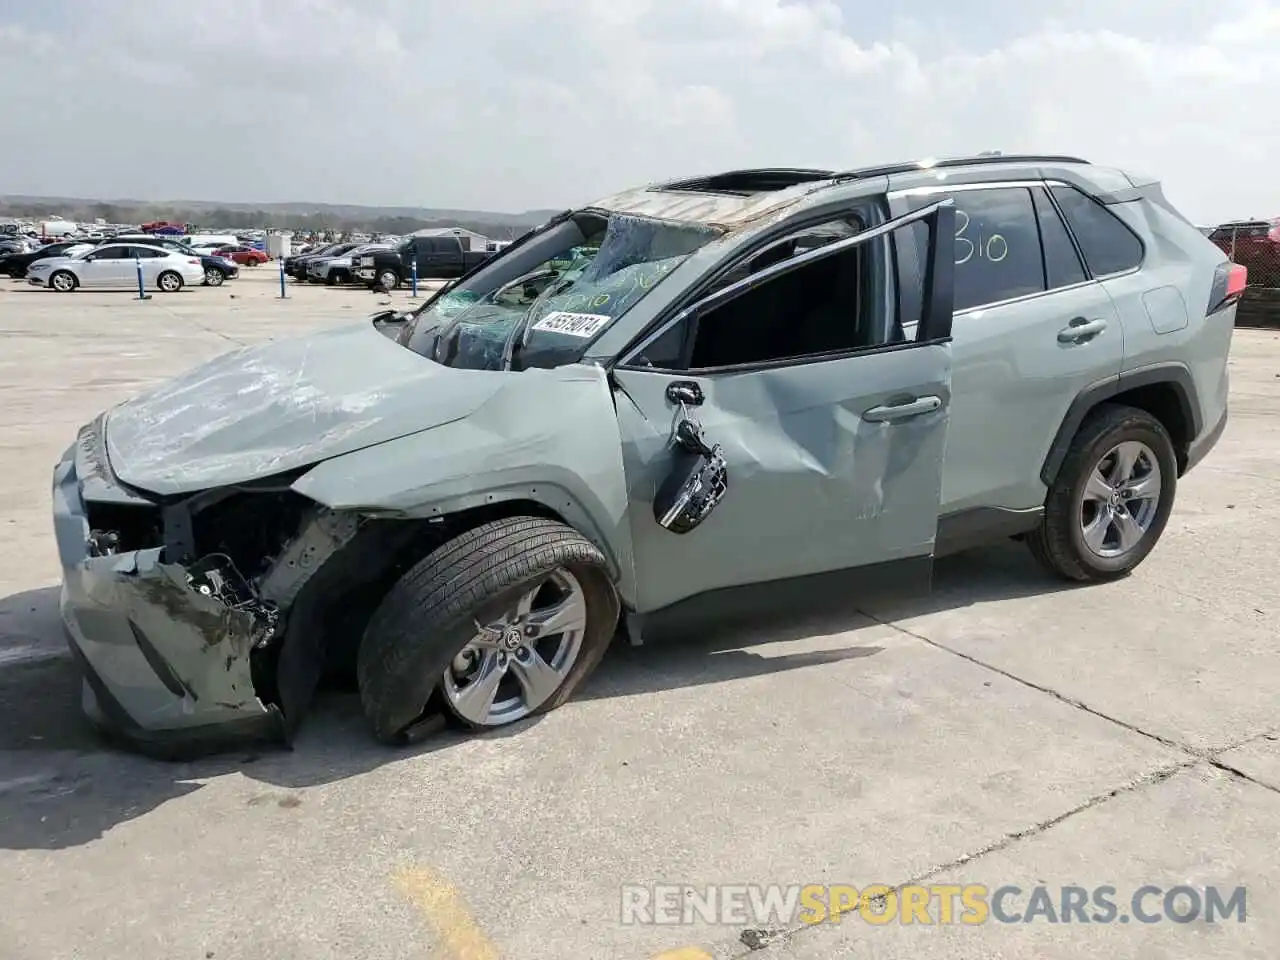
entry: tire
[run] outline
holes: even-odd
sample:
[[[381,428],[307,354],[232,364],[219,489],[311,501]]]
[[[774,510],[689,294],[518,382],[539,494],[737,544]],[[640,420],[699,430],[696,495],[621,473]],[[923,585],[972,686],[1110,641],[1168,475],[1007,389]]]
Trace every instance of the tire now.
[[[72,292],[78,287],[78,281],[74,274],[64,270],[54,271],[49,280],[49,287],[60,292]]]
[[[180,291],[184,284],[183,278],[177,273],[173,271],[165,271],[158,276],[156,283],[159,290],[168,293],[175,293]]]
[[[451,717],[465,727],[489,729],[549,711],[565,703],[599,663],[616,628],[621,607],[600,549],[576,531],[560,522],[535,517],[517,517],[487,523],[447,541],[404,574],[390,589],[370,619],[357,656],[357,675],[362,705],[378,741],[401,745],[437,696]],[[486,625],[542,586],[569,581],[578,586],[585,613],[581,630],[546,636],[546,643],[568,644],[576,639],[574,658],[560,665],[558,686],[541,703],[479,723],[456,710],[450,698],[456,684],[455,669],[478,635],[477,623]],[[514,685],[524,674],[515,661],[529,652],[522,646],[505,661]],[[507,655],[491,650],[475,652],[486,663]]]
[[[400,278],[397,272],[393,270],[387,269],[378,274],[375,286],[381,286],[388,291],[392,291],[398,288],[400,284]]]
[[[332,271],[324,277],[324,284],[328,286],[333,286],[337,285],[338,281],[337,275]]]
[[[206,269],[204,284],[213,287],[221,286],[227,277],[221,269],[211,268]]]
[[[1172,510],[1177,486],[1177,463],[1173,444],[1162,423],[1144,410],[1116,404],[1102,404],[1088,416],[1077,432],[1046,498],[1044,516],[1038,528],[1026,537],[1033,556],[1050,571],[1064,579],[1081,582],[1109,581],[1126,576],[1142,562],[1158,542]],[[1140,448],[1131,480],[1101,487],[1092,482],[1096,470],[1104,481],[1109,481],[1123,465],[1115,456],[1119,450],[1131,455]],[[1106,508],[1097,496],[1113,488],[1116,494]],[[1122,530],[1142,532],[1129,544],[1123,543]],[[1138,495],[1152,490],[1153,465],[1156,494],[1149,499]],[[1101,529],[1104,540],[1099,551],[1096,532]],[[1086,530],[1095,534],[1092,547]]]

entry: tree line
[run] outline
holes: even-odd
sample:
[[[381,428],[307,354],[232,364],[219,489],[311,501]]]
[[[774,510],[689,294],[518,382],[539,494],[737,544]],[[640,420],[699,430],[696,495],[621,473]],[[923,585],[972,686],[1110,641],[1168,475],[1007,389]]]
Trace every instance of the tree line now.
[[[356,217],[339,215],[333,212],[285,213],[276,211],[223,208],[185,209],[148,204],[93,203],[68,204],[59,210],[59,215],[75,222],[88,223],[100,218],[108,224],[137,224],[162,220],[208,229],[246,230],[251,229],[286,230],[311,234],[365,232],[401,236],[425,228],[460,227],[497,240],[512,240],[536,224],[518,226],[475,220],[436,219],[398,215]],[[50,215],[48,205],[0,200],[0,218],[48,219]]]

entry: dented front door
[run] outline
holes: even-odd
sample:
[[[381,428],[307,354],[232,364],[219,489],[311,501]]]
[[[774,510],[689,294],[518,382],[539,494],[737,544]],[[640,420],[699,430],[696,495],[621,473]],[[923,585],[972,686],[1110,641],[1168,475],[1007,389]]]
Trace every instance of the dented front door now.
[[[943,202],[763,269],[708,296],[651,332],[612,369],[628,490],[638,614],[655,611],[709,590],[779,582],[837,571],[876,574],[861,582],[926,587],[931,570],[950,406],[953,204]],[[842,353],[786,359],[712,371],[656,369],[644,358],[647,345],[736,297],[846,249],[887,238],[899,229],[927,228],[917,339],[908,343],[901,333],[901,316],[883,317],[898,334]],[[689,416],[700,422],[705,443],[718,446],[727,466],[727,492],[703,522],[684,533],[675,533],[655,520],[654,501],[680,455],[674,440],[678,423]],[[861,577],[838,580],[855,588]]]
[[[750,372],[706,376],[619,369],[613,374],[622,389],[616,397],[630,501],[630,518],[639,613],[658,609],[703,591],[901,561],[902,576],[927,577],[936,528],[949,404],[949,344],[941,344]],[[720,444],[728,466],[728,490],[720,504],[702,525],[686,534],[670,533],[654,520],[652,500],[672,464],[671,435],[681,409],[666,398],[667,385],[680,379],[698,383],[706,399],[693,413],[703,425],[707,441]],[[896,421],[883,411],[909,395],[921,401],[919,413]]]

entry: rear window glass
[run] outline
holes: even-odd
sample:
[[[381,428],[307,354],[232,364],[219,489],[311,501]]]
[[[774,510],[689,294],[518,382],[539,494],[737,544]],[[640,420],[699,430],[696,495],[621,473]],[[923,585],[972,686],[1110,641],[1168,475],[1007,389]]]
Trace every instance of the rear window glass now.
[[[1023,187],[993,187],[951,194],[957,209],[954,241],[954,310],[959,311],[1043,292],[1046,288],[1039,227],[1030,189]],[[901,323],[907,324],[919,321],[920,305],[912,284],[904,278],[921,275],[927,248],[927,228],[921,223],[904,228],[896,243],[899,268],[904,279],[899,285]],[[909,209],[919,209],[944,198],[936,193],[909,197]]]
[[[1143,258],[1143,246],[1137,236],[1102,204],[1070,186],[1054,185],[1051,190],[1080,248],[1089,271],[1096,277],[1128,271],[1139,266]]]

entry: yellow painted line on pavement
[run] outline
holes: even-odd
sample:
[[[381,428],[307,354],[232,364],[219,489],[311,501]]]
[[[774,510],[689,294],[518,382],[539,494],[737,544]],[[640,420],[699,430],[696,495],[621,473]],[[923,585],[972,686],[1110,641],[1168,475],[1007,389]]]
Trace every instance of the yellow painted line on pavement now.
[[[484,933],[454,886],[434,871],[423,867],[406,867],[397,871],[393,877],[395,885],[406,898],[416,906],[439,940],[436,956],[441,960],[499,960],[499,952],[493,941]],[[713,960],[712,955],[699,947],[683,947],[665,951],[655,956],[650,960]]]
[[[394,877],[395,885],[420,911],[437,936],[439,943],[437,954],[442,960],[499,960],[498,948],[481,929],[454,886],[433,871],[420,867],[399,869]]]

